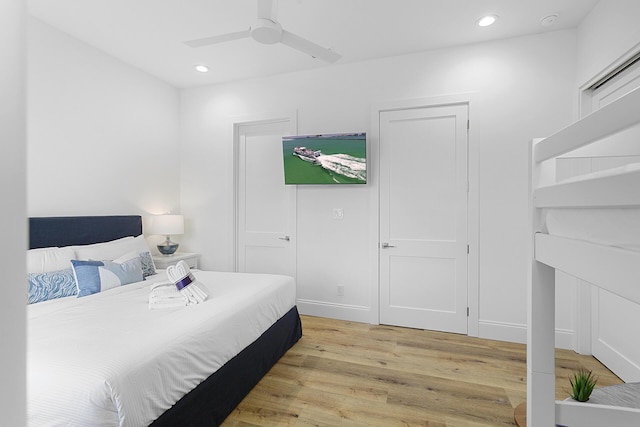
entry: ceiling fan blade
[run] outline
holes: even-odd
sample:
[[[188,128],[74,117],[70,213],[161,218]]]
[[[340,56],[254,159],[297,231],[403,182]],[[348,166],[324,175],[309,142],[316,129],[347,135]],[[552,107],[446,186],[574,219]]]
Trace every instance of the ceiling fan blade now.
[[[277,5],[277,0],[257,0],[257,4],[258,10],[257,15],[258,19],[268,19],[275,22],[276,21]]]
[[[323,47],[301,37],[287,31],[283,30],[281,42],[288,46],[289,46],[313,57],[321,59],[327,62],[332,63],[341,58],[341,55],[329,49]]]
[[[199,47],[240,39],[250,37],[250,29],[246,30],[220,35],[202,38],[183,42],[186,45],[194,48]]]

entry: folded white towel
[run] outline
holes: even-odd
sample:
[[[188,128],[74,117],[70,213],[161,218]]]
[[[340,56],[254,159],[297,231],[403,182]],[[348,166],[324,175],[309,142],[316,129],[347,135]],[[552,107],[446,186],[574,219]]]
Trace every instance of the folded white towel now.
[[[178,307],[185,307],[188,303],[188,299],[179,291],[177,289],[174,283],[169,281],[164,281],[153,284],[149,298],[149,310]]]
[[[205,301],[208,295],[197,283],[197,281],[186,262],[182,260],[175,265],[167,266],[167,276],[175,285],[176,289],[187,299],[187,305],[197,304]]]

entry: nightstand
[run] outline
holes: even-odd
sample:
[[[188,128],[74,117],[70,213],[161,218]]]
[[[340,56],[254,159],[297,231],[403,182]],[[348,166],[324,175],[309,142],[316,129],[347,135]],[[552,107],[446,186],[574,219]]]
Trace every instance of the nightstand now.
[[[190,268],[198,269],[198,262],[200,254],[194,253],[177,252],[172,255],[167,256],[165,255],[153,255],[153,261],[156,268],[161,269],[166,269],[168,266],[173,265],[182,260],[186,262]]]

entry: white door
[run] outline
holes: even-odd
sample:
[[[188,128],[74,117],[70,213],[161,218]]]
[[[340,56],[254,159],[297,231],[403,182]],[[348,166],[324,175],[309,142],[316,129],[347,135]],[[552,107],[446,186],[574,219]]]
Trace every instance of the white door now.
[[[293,120],[276,120],[269,122],[240,124],[236,125],[237,161],[237,189],[236,193],[237,207],[237,255],[237,271],[242,272],[283,274],[295,277],[296,269],[295,231],[296,227],[296,187],[284,185],[282,136],[295,134]]]
[[[467,334],[467,268],[468,120],[467,104],[451,105],[380,111],[380,322],[386,324]]]

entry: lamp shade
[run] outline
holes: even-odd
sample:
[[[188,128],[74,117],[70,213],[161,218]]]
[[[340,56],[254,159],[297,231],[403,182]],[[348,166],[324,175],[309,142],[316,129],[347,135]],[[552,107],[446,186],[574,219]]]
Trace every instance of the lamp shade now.
[[[152,218],[151,230],[152,234],[167,235],[177,235],[184,234],[184,219],[183,215],[176,215],[169,214],[165,215],[158,215]]]

